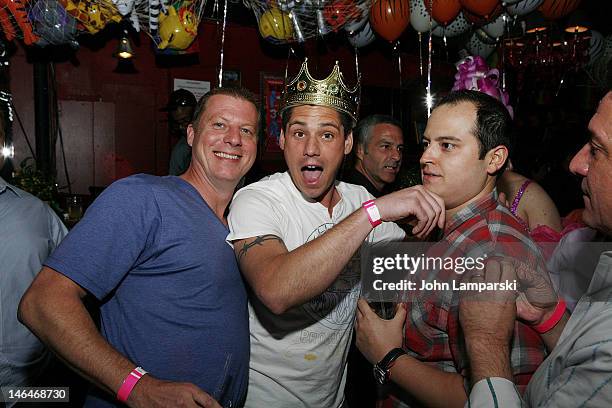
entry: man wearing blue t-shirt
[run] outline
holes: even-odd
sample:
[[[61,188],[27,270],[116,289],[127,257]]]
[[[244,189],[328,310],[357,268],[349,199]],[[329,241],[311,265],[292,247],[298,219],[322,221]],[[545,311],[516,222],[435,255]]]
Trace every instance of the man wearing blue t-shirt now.
[[[99,387],[89,393],[85,406],[108,407],[124,402],[133,407],[201,407],[238,407],[244,398],[248,378],[249,339],[246,291],[231,247],[224,241],[229,231],[224,213],[239,180],[251,168],[256,156],[258,109],[252,94],[244,89],[224,88],[211,91],[200,100],[186,134],[193,151],[191,165],[182,176],[158,177],[140,174],[115,182],[94,202],[84,217],[47,261],[20,303],[19,319],[74,368]],[[101,335],[83,305],[82,299],[89,292],[101,302]]]

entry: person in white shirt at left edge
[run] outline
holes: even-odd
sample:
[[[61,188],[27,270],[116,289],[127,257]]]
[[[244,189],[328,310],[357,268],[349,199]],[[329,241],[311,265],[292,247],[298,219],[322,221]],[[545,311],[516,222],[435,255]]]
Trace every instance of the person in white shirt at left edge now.
[[[17,320],[17,309],[21,297],[39,272],[44,261],[57,246],[67,233],[65,226],[49,206],[34,196],[8,183],[0,177],[0,241],[0,387],[21,387],[37,385],[37,380],[49,365],[51,354],[32,332]],[[5,111],[0,116],[0,149],[8,143],[6,132]],[[5,163],[5,158],[0,152],[0,171]],[[9,408],[13,405],[7,402]]]

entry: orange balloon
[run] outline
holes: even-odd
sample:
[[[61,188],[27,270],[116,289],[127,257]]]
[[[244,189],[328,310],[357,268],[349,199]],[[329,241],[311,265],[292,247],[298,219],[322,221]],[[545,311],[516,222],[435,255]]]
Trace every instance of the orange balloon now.
[[[499,0],[460,0],[460,4],[467,10],[472,13],[482,16],[488,17],[495,9],[500,4]]]
[[[439,23],[445,26],[454,20],[458,15],[461,9],[461,5],[459,0],[423,0],[427,9],[431,14],[433,18]],[[430,9],[433,8],[433,11]]]
[[[543,15],[547,20],[554,20],[558,19],[567,15],[576,9],[580,3],[580,0],[545,0],[539,8]]]
[[[471,23],[477,26],[481,26],[486,24],[496,19],[500,15],[503,10],[502,5],[498,4],[494,10],[486,16],[481,15],[470,12],[464,9],[463,12],[465,18]]]
[[[388,41],[392,42],[399,38],[408,25],[410,20],[410,13],[409,0],[374,0],[370,12],[370,20],[372,28],[382,37]]]

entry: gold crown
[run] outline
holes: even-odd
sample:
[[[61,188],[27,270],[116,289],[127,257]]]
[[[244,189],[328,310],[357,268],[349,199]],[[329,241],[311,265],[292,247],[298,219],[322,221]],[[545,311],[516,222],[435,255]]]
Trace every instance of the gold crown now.
[[[359,100],[359,78],[354,88],[350,89],[345,85],[342,74],[337,61],[330,75],[326,78],[322,80],[315,79],[310,75],[307,64],[308,59],[306,58],[302,65],[298,75],[286,85],[283,95],[281,112],[289,108],[304,105],[314,105],[328,107],[347,114],[356,122],[358,118]]]

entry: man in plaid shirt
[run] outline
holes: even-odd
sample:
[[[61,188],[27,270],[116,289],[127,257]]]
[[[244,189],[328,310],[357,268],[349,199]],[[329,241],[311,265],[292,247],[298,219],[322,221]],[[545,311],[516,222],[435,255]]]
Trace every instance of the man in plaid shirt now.
[[[476,91],[459,91],[450,94],[439,102],[428,122],[423,141],[424,151],[420,160],[424,187],[444,199],[447,220],[441,241],[427,252],[427,257],[476,258],[483,255],[509,257],[526,267],[537,266],[545,278],[544,262],[534,242],[529,238],[526,230],[497,199],[495,188],[496,177],[504,169],[508,153],[508,130],[510,119],[505,106],[492,97]],[[399,308],[394,319],[386,321],[378,318],[363,300],[359,303],[357,323],[357,346],[372,363],[380,362],[390,350],[401,346],[408,353],[399,357],[389,369],[389,377],[396,385],[390,398],[382,404],[386,407],[419,406],[463,406],[467,398],[466,391],[469,375],[468,359],[462,337],[458,314],[458,291],[444,290],[432,290],[410,291],[405,307]],[[511,359],[515,382],[520,389],[525,386],[545,356],[545,346],[537,333],[525,323],[517,322],[515,326]],[[443,269],[420,271],[416,289],[421,287],[421,282],[451,282],[450,287],[455,288],[451,281],[461,282],[461,277],[455,270]],[[405,322],[405,331],[402,342],[402,333]]]

